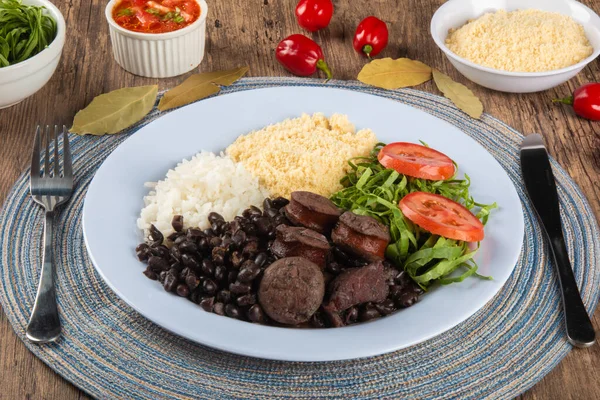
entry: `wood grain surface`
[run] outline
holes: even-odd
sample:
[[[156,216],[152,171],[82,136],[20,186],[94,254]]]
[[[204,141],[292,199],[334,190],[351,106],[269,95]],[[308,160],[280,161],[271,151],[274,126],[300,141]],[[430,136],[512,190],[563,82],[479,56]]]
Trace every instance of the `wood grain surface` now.
[[[487,112],[524,133],[540,132],[544,134],[550,152],[578,183],[590,201],[597,218],[600,213],[600,122],[591,122],[576,117],[569,107],[553,105],[550,99],[569,95],[578,85],[600,79],[598,60],[593,62],[574,79],[552,90],[535,94],[507,94],[491,91],[473,84],[458,74],[435,45],[429,34],[430,19],[443,0],[380,0],[362,1],[334,0],[335,12],[330,27],[311,36],[321,44],[336,79],[355,79],[365,60],[352,51],[351,42],[355,27],[361,19],[369,15],[379,16],[387,23],[390,31],[390,44],[380,57],[408,57],[420,60],[447,73],[452,77],[470,87],[481,99]],[[74,114],[89,103],[96,95],[127,86],[157,83],[161,89],[173,87],[187,76],[159,80],[134,76],[121,69],[113,60],[104,9],[107,1],[89,0],[54,0],[67,21],[67,38],[60,64],[52,79],[43,89],[17,106],[0,111],[0,203],[4,200],[10,188],[28,162],[36,124],[71,124]],[[206,55],[199,69],[205,71],[231,68],[248,64],[251,76],[288,76],[275,59],[274,50],[279,40],[290,34],[301,32],[294,18],[295,0],[209,0]],[[4,314],[0,310],[0,399],[49,399],[64,400],[87,398],[85,394],[64,380],[31,354],[15,335]],[[600,348],[597,344],[591,348],[574,350],[538,384],[519,398],[524,399],[600,399]],[[584,0],[585,4],[600,12],[600,0]],[[600,308],[592,316],[596,330],[600,327]],[[426,91],[437,92],[429,82],[418,88]]]

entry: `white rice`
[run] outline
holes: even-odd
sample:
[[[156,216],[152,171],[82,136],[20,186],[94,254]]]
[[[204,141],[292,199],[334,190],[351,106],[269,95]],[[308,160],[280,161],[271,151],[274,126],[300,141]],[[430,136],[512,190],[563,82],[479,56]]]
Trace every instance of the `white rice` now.
[[[137,222],[138,227],[146,232],[152,223],[166,236],[173,232],[171,222],[174,215],[183,215],[184,227],[197,227],[204,229],[210,227],[207,217],[210,212],[216,212],[220,214],[228,221],[241,214],[247,208],[252,205],[262,208],[262,200],[270,195],[267,190],[259,186],[258,179],[252,176],[241,163],[235,163],[230,157],[223,154],[218,156],[213,153],[204,151],[195,155],[189,160],[184,160],[175,168],[168,171],[165,179],[155,183],[146,183],[152,190],[144,199],[145,205]]]

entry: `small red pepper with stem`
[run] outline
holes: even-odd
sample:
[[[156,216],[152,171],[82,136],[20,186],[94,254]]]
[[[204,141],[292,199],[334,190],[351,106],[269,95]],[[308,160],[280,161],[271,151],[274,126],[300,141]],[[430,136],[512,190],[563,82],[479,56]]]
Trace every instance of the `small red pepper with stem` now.
[[[276,59],[289,71],[298,76],[309,76],[315,73],[318,68],[326,74],[328,80],[332,78],[331,72],[327,64],[324,60],[322,49],[318,44],[309,38],[301,34],[294,34],[282,40],[278,45],[276,49]]]
[[[331,20],[334,9],[333,4],[331,0],[300,0],[297,5],[295,12],[298,23],[301,27],[311,32],[313,32],[327,27]]]
[[[581,117],[591,120],[600,120],[600,83],[589,83],[580,87],[574,91],[573,95],[562,99],[554,99],[553,102],[572,105],[575,113]]]
[[[370,59],[380,53],[388,44],[388,31],[386,23],[373,16],[369,16],[362,20],[359,24],[354,35],[353,46],[356,51]]]

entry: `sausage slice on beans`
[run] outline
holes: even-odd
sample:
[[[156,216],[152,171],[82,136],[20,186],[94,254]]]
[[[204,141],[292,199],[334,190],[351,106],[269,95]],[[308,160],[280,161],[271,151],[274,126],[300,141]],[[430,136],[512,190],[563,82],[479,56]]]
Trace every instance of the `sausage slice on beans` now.
[[[258,294],[259,302],[266,314],[274,320],[282,324],[295,325],[308,321],[317,310],[323,301],[325,290],[324,277],[319,267],[305,258],[295,257],[288,257],[276,261],[266,268],[260,284]]]
[[[305,228],[281,225],[276,228],[276,239],[269,250],[276,256],[281,258],[288,257],[302,257],[311,261],[317,265],[323,270],[325,266],[327,253],[330,251],[330,246],[325,236],[312,230]]]
[[[348,252],[372,262],[384,260],[385,255],[385,251],[390,240],[390,236],[388,227],[382,224],[372,217],[359,215],[349,212],[345,212],[339,219],[337,224],[333,230],[331,236],[334,243],[344,250]]]
[[[342,212],[327,198],[314,193],[303,191],[296,191],[291,193],[291,202],[284,208],[287,218],[295,225],[300,225],[318,232],[326,234],[330,232],[336,223]]]

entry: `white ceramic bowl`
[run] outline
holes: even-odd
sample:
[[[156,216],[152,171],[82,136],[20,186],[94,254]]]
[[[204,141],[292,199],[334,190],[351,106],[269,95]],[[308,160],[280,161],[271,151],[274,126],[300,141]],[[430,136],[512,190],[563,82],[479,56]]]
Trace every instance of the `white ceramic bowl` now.
[[[57,22],[57,35],[47,48],[34,56],[22,62],[2,68],[0,68],[0,109],[12,106],[18,103],[37,92],[46,84],[53,74],[59,62],[65,40],[66,23],[61,13],[49,0],[24,0],[23,3],[27,5],[38,5],[45,6],[48,14]]]
[[[600,18],[593,10],[574,0],[450,0],[441,6],[433,16],[430,27],[432,37],[439,48],[444,52],[451,63],[459,72],[472,81],[488,88],[504,92],[523,93],[542,91],[549,89],[565,82],[579,73],[583,68],[600,54]],[[518,9],[536,9],[554,12],[570,16],[584,27],[585,32],[595,51],[591,55],[577,64],[561,69],[543,72],[511,72],[499,70],[479,65],[458,56],[446,47],[445,42],[449,29],[461,27],[468,20],[476,18],[487,12],[492,12],[501,9],[512,11]]]
[[[110,0],[105,9],[105,16],[109,24],[109,29],[114,57],[118,64],[126,70],[136,75],[157,78],[165,78],[183,74],[197,67],[204,57],[206,21],[208,6],[204,0],[196,0],[200,6],[201,10],[200,17],[187,27],[176,31],[156,34],[135,32],[124,29],[115,22],[112,16],[112,9],[121,0]]]

